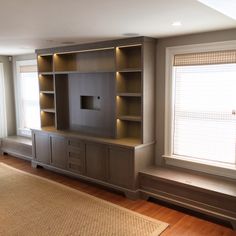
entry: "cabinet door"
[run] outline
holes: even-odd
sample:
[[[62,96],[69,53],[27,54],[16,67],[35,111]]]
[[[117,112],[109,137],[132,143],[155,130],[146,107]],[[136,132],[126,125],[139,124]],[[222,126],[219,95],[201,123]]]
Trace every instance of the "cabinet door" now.
[[[92,178],[98,179],[101,180],[106,180],[107,178],[107,156],[108,150],[106,145],[97,144],[93,143],[86,143],[86,175]]]
[[[46,133],[41,132],[37,132],[33,134],[34,139],[34,157],[36,160],[37,161],[46,164],[50,164],[50,159],[51,155],[50,148],[50,142],[49,135]]]
[[[67,148],[66,141],[64,137],[56,136],[52,136],[50,137],[51,141],[51,151],[52,149],[51,163],[54,167],[55,166],[59,168],[66,169],[67,165]]]
[[[120,148],[114,147],[110,147],[109,150],[108,167],[109,171],[108,174],[109,178],[109,182],[115,185],[121,186],[122,187],[131,188],[134,182],[134,162],[133,164],[134,157],[134,153],[132,149]]]

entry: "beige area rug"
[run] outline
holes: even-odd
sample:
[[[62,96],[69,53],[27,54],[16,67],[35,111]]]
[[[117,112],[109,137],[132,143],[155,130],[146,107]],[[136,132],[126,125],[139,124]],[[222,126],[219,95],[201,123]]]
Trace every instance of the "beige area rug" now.
[[[139,214],[71,188],[55,182],[36,176],[24,172],[0,163],[0,236],[38,236],[42,235],[55,236],[66,235],[95,236],[154,236],[158,235],[166,229],[167,224]]]

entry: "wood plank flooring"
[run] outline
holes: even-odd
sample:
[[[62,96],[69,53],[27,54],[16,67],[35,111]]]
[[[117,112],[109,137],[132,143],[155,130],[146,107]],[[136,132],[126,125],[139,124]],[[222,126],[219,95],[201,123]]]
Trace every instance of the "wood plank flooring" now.
[[[9,156],[0,156],[0,161],[11,166],[24,171],[53,180],[79,190],[121,206],[142,214],[165,222],[169,223],[170,225],[166,231],[161,236],[185,236],[189,235],[194,236],[236,236],[236,232],[229,228],[211,221],[206,220],[198,217],[197,218],[198,214],[192,215],[188,214],[188,213],[171,208],[168,205],[159,203],[141,200],[133,201],[126,198],[122,195],[118,193],[105,189],[103,187],[92,184],[75,179],[59,174],[46,170],[42,168],[33,169],[29,162],[22,160]]]

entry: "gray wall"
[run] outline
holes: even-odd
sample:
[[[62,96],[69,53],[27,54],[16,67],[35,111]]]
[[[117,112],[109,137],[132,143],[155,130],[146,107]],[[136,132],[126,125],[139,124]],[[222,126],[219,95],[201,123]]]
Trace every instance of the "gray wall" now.
[[[10,61],[8,56],[0,56],[0,62],[2,62],[3,63],[4,71],[5,84],[6,100],[7,121],[7,127],[8,135],[14,135],[16,132],[16,124],[15,115],[14,96],[13,78],[12,67],[12,62]]]
[[[156,121],[157,119],[156,126],[156,163],[161,164],[163,160],[161,157],[164,153],[164,126],[165,104],[165,51],[167,47],[196,44],[205,43],[224,41],[232,40],[236,40],[236,29],[229,30],[225,30],[205,33],[188,35],[175,37],[166,38],[158,39],[157,50],[156,85]]]

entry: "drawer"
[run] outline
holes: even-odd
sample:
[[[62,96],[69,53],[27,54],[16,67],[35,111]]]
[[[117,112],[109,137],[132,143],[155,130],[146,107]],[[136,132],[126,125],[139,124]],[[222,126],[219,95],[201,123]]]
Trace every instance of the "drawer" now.
[[[85,152],[81,153],[77,153],[72,151],[68,151],[68,160],[70,161],[71,160],[75,161],[78,160],[76,161],[83,160],[85,159]]]
[[[68,147],[71,148],[83,149],[84,150],[85,149],[85,145],[84,142],[78,139],[68,139]]]
[[[80,155],[84,155],[85,153],[85,148],[79,148],[71,146],[68,146],[67,148],[69,156],[72,155],[77,155],[75,154]]]

